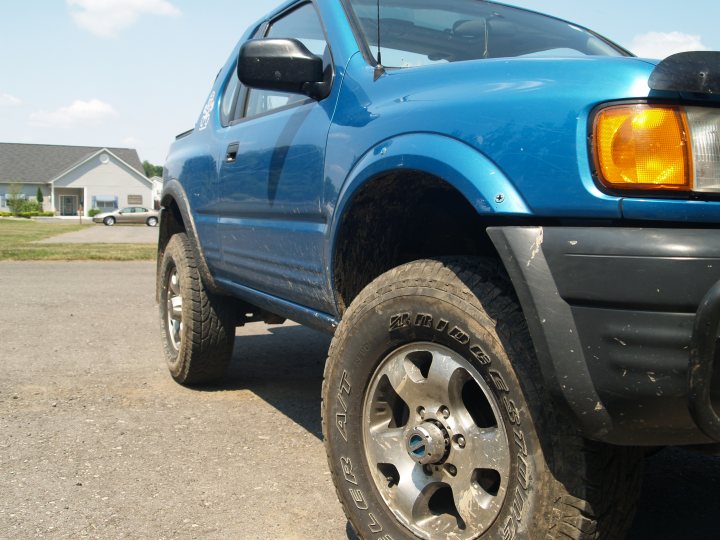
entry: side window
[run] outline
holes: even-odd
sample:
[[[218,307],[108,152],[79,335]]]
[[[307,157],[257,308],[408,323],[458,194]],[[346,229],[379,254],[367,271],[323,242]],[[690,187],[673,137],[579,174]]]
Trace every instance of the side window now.
[[[240,90],[241,86],[237,73],[236,67],[233,67],[231,76],[223,92],[220,109],[221,122],[222,126],[228,126],[234,118],[235,108]]]
[[[324,56],[327,46],[325,36],[318,16],[313,6],[308,3],[291,12],[282,18],[277,20],[272,23],[265,37],[280,38],[291,38],[298,39],[315,55]],[[292,94],[275,91],[252,89],[249,92],[246,111],[246,116],[251,117],[307,99],[304,95]]]

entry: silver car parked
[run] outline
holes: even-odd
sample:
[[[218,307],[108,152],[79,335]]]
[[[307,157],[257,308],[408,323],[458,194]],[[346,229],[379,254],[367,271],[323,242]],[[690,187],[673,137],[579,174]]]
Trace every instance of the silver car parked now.
[[[159,221],[159,212],[155,210],[150,210],[143,207],[132,206],[117,210],[99,214],[93,217],[94,223],[103,223],[107,226],[112,226],[116,223],[144,223],[151,227],[157,226]]]

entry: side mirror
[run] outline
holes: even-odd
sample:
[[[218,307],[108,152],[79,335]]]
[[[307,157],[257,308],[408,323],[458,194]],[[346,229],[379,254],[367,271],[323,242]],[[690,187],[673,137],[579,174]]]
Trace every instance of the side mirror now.
[[[317,100],[327,96],[318,95],[318,86],[324,86],[323,59],[312,54],[299,40],[293,39],[267,38],[247,41],[240,49],[237,68],[238,76],[241,82],[248,87],[292,93],[305,94]]]

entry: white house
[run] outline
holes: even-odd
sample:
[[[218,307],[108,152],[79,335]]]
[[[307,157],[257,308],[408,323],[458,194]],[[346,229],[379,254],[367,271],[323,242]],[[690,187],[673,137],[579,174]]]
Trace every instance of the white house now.
[[[136,149],[119,148],[0,143],[0,211],[7,211],[7,200],[13,184],[19,186],[20,198],[35,199],[39,187],[43,195],[44,210],[53,211],[62,216],[77,216],[80,210],[86,216],[93,207],[104,211],[127,206],[153,207],[153,182],[146,177]]]
[[[154,209],[160,209],[160,205],[163,186],[163,178],[156,176],[154,176],[150,179],[153,185],[152,189],[152,193],[154,204]]]

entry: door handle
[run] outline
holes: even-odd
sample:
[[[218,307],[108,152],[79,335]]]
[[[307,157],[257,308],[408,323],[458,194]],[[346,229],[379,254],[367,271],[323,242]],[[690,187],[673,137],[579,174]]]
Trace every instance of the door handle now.
[[[239,143],[233,143],[228,146],[225,159],[225,163],[233,163],[237,160],[237,156],[239,148]]]

